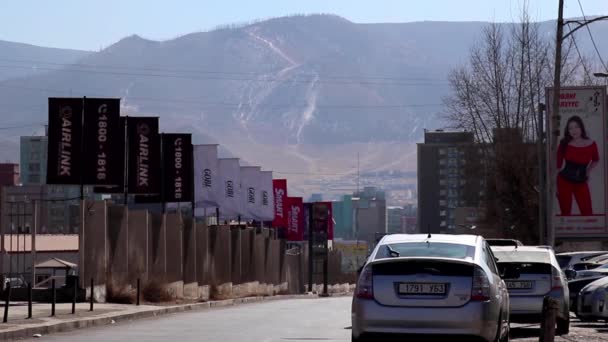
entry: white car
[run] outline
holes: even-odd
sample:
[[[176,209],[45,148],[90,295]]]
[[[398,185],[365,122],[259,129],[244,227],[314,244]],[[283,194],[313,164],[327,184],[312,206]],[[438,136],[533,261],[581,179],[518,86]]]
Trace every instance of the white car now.
[[[572,268],[573,265],[578,264],[599,256],[608,254],[608,252],[604,251],[586,251],[582,252],[574,252],[560,253],[556,254],[556,257],[560,266],[562,270]]]
[[[608,318],[608,311],[605,303],[608,301],[608,277],[604,277],[591,283],[584,287],[580,292],[577,299],[577,308],[576,313],[579,318],[584,321],[589,321]]]
[[[464,338],[468,341],[505,342],[509,340],[509,295],[505,284],[501,277],[491,249],[482,237],[469,235],[386,235],[377,245],[361,272],[352,304],[352,342],[382,341],[398,335],[404,335],[403,340],[411,340],[412,335],[426,339],[442,336],[442,341],[450,341],[456,338]]]

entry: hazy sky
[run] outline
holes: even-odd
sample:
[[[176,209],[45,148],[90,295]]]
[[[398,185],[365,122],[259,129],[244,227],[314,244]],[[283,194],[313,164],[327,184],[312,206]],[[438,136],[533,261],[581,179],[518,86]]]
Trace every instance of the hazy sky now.
[[[95,50],[107,46],[128,35],[138,34],[146,38],[159,40],[172,38],[182,34],[209,29],[222,24],[234,23],[298,13],[328,13],[337,14],[355,22],[405,22],[429,20],[468,21],[517,21],[519,10],[524,0],[306,0],[0,0],[0,39],[47,46]],[[557,15],[557,0],[528,0],[531,16],[537,20],[554,19]],[[608,14],[608,0],[580,0],[587,15]],[[566,17],[581,16],[577,0],[566,0]]]

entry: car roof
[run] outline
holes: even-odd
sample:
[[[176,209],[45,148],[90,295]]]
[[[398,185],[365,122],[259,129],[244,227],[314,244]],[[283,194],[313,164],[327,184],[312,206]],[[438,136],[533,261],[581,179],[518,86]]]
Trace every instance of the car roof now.
[[[533,246],[506,247],[499,246],[490,248],[499,260],[498,260],[499,263],[510,262],[544,263],[551,264],[551,257],[550,257],[552,250],[546,248]]]
[[[466,235],[444,234],[431,234],[430,239],[428,234],[393,234],[387,235],[380,241],[380,244],[406,243],[407,242],[422,242],[429,241],[434,242],[453,243],[474,246],[476,245],[478,240],[480,237],[476,235]]]
[[[598,255],[604,254],[608,254],[608,251],[582,251],[578,252],[567,252],[555,254],[558,256],[562,255],[565,256],[587,255],[599,254]]]

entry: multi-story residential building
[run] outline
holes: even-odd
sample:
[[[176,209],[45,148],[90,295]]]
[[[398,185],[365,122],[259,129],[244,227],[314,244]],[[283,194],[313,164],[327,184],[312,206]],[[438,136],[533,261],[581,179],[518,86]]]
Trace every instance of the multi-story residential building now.
[[[460,207],[478,207],[484,196],[485,180],[481,169],[483,165],[479,146],[475,144],[473,133],[468,132],[426,131],[424,143],[418,144],[418,230],[426,233],[455,232],[458,227],[456,219],[456,209]]]
[[[25,185],[42,184],[46,184],[47,153],[48,145],[48,136],[22,136],[20,140],[20,161],[21,183]]]

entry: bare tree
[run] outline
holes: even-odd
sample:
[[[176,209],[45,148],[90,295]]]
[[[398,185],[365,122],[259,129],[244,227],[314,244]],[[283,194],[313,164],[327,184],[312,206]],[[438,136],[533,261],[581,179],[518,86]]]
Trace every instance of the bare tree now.
[[[536,236],[538,195],[536,189],[538,160],[533,142],[538,138],[536,133],[539,123],[537,117],[538,104],[544,102],[545,86],[552,84],[553,66],[551,60],[554,55],[551,37],[541,33],[539,24],[532,22],[524,10],[520,22],[512,25],[490,24],[484,29],[480,42],[471,49],[468,63],[453,70],[449,75],[451,94],[443,99],[445,111],[444,117],[452,128],[473,132],[482,152],[480,162],[469,164],[469,177],[473,171],[476,177],[484,177],[487,182],[487,198],[479,206],[485,206],[488,223],[499,229],[502,236],[516,236],[528,240],[536,240]],[[592,82],[589,73],[589,61],[574,51],[579,49],[572,40],[564,45],[562,83],[579,84]],[[518,236],[516,232],[524,232],[524,236]]]

